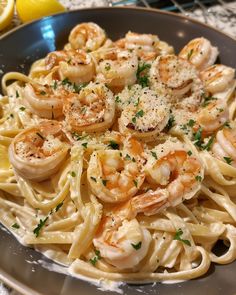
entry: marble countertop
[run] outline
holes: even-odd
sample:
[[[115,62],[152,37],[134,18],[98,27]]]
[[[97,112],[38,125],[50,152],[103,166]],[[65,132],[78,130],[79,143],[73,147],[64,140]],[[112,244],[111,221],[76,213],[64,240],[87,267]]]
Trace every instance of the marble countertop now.
[[[187,16],[192,17],[196,19],[212,26],[219,29],[226,33],[231,35],[236,38],[236,1],[232,1],[223,7],[219,5],[212,6],[212,7],[206,10],[198,9],[186,13]],[[97,0],[86,0],[88,1],[80,0],[59,0],[67,9],[71,10],[81,8],[89,7],[108,6],[114,4],[115,1]],[[12,290],[0,282],[0,295],[18,295],[18,293]],[[11,25],[6,31],[10,29],[15,26],[19,25],[20,23],[17,17],[15,16]]]

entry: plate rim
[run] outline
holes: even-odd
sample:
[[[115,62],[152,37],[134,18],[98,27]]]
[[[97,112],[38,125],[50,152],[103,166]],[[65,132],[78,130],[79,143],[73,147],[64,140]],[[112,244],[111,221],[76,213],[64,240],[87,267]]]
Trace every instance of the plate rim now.
[[[204,26],[209,29],[213,30],[222,35],[226,37],[231,39],[236,42],[236,37],[232,36],[232,35],[222,31],[218,29],[211,25],[203,23],[204,22],[199,21],[194,18],[184,15],[162,10],[160,9],[153,8],[139,7],[130,7],[124,6],[114,7],[100,6],[102,7],[97,7],[81,8],[73,10],[68,10],[63,12],[57,13],[52,14],[52,15],[41,18],[25,23],[22,24],[12,29],[5,33],[0,36],[0,41],[17,31],[23,28],[31,25],[38,22],[58,16],[63,15],[80,12],[80,11],[101,10],[133,10],[156,13],[157,14],[162,14],[167,15],[178,18],[187,20],[197,25]]]
[[[1,35],[0,37],[0,41],[4,40],[4,39],[18,31],[24,28],[32,25],[35,23],[39,23],[47,19],[53,18],[57,16],[70,14],[73,13],[78,13],[81,11],[88,11],[92,10],[94,11],[105,10],[109,11],[110,10],[115,10],[142,11],[146,13],[150,12],[163,15],[167,15],[179,19],[183,19],[188,21],[198,26],[199,25],[205,27],[218,33],[225,37],[230,39],[236,43],[236,37],[229,34],[221,31],[210,25],[204,23],[188,16],[158,9],[153,8],[139,7],[129,7],[125,6],[113,7],[102,6],[100,7],[81,8],[73,10],[68,10],[63,12],[57,13],[22,24]],[[24,295],[40,295],[43,293],[39,293],[20,281],[15,279],[13,276],[5,272],[0,266],[0,280],[5,284],[11,288]],[[5,226],[2,224],[0,225],[6,228],[9,234],[11,234]]]

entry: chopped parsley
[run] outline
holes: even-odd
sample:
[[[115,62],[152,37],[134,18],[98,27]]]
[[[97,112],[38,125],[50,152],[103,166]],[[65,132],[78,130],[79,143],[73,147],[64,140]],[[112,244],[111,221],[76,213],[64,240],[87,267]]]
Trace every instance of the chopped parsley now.
[[[234,160],[229,157],[223,157],[226,163],[230,165],[232,164],[230,163]]]
[[[187,124],[189,127],[193,127],[195,123],[196,122],[192,119],[191,118]]]
[[[11,112],[10,117],[13,118],[14,118],[14,116]]]
[[[232,128],[229,121],[226,121],[223,125],[223,127],[228,127],[226,128],[232,129]]]
[[[137,180],[133,180],[133,182],[136,188],[138,185],[138,184]]]
[[[152,156],[156,159],[157,159],[157,155],[156,152],[151,151]]]
[[[187,58],[189,61],[194,51],[192,48],[188,53],[187,56]]]
[[[25,111],[25,107],[20,107],[21,112],[22,111]]]
[[[82,146],[85,148],[87,148],[88,143],[86,142],[87,143],[82,143]]]
[[[41,91],[40,94],[41,95],[46,95],[46,92],[45,91]]]
[[[61,83],[63,83],[61,84],[65,86],[66,85],[70,86],[73,84],[68,80],[70,79],[67,78],[63,79]]]
[[[109,71],[111,69],[111,65],[110,64],[106,64],[105,69],[107,71]]]
[[[56,206],[55,211],[56,212],[63,206],[63,202],[60,203]]]
[[[208,96],[204,94],[202,96],[203,98],[202,107],[204,107],[208,106],[211,101],[213,100],[217,100],[218,99],[214,97],[210,95],[211,96]]]
[[[55,80],[53,85],[52,86],[54,90],[56,90],[58,85],[56,80]]]
[[[194,135],[194,144],[199,147],[203,146],[202,145],[202,128],[200,127]]]
[[[17,229],[21,228],[19,227],[21,226],[17,223],[15,223],[10,227]]]
[[[214,136],[211,136],[207,143],[204,145],[202,145],[202,149],[205,150],[209,151],[212,145],[214,140]]]
[[[131,158],[129,154],[126,154],[125,158],[123,159],[127,160],[131,160]]]
[[[122,102],[121,101],[120,97],[118,96],[115,97],[115,102],[118,103]]]
[[[198,181],[201,182],[202,181],[202,177],[199,175],[198,175],[194,178]]]
[[[141,88],[148,87],[150,82],[149,83],[149,79],[147,73],[151,66],[151,65],[144,62],[143,64],[139,64],[138,67],[136,75],[137,81],[137,83],[141,85],[143,87]]]
[[[119,149],[119,144],[116,142],[112,140],[111,140],[109,144],[108,143],[108,147],[112,149],[117,150]]]
[[[38,132],[35,134],[38,135],[43,141],[44,139],[44,137]]]
[[[134,104],[134,106],[138,106],[140,101],[140,96]]]
[[[135,123],[136,123],[136,118],[140,118],[144,116],[144,111],[143,110],[139,110],[132,119],[132,122]]]
[[[169,119],[165,128],[167,129],[168,132],[172,127],[173,127],[175,120],[174,116],[171,114],[170,115]]]
[[[176,232],[174,237],[173,240],[177,240],[182,242],[189,246],[191,246],[191,244],[189,240],[182,239],[181,237],[183,233],[182,229],[178,229],[178,231]]]
[[[76,177],[76,175],[75,171],[71,171],[70,175],[73,177]]]
[[[97,182],[96,178],[91,176],[90,178],[95,182]]]
[[[192,151],[189,150],[187,153],[190,157],[192,155]]]
[[[105,187],[106,185],[108,181],[109,180],[103,179],[102,178],[102,182]]]
[[[132,247],[136,250],[139,250],[141,248],[142,244],[141,240],[139,243],[135,244],[131,243]]]
[[[88,84],[89,83],[83,83],[78,85],[75,83],[73,83],[73,89],[75,93],[79,93],[80,92],[82,88],[86,87]]]
[[[20,97],[19,96],[19,93],[16,89],[16,98]]]
[[[93,266],[95,266],[97,262],[97,261],[101,259],[100,251],[99,250],[95,250],[95,254],[94,258],[93,258],[89,260]]]
[[[83,139],[87,137],[89,135],[84,135],[82,136],[75,132],[72,132],[72,136],[74,139],[78,141]]]
[[[40,221],[36,228],[33,230],[33,232],[36,236],[37,238],[39,236],[40,232],[41,231],[43,226],[45,226],[46,223],[48,219],[48,215],[46,218],[42,220],[41,218]]]

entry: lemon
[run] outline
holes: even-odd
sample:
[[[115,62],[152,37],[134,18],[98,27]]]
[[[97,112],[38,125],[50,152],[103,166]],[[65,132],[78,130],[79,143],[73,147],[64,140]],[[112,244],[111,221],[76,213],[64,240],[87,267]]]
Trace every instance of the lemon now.
[[[6,27],[10,24],[13,17],[14,11],[14,0],[0,0],[0,30],[4,29]]]
[[[64,6],[63,6],[56,0],[17,0],[16,3],[16,7],[18,15],[22,22],[26,22],[41,18],[42,17],[50,15],[56,13],[62,12],[66,10]]]
[[[8,148],[5,146],[0,144],[0,169],[9,169],[10,165],[9,159],[8,156]]]

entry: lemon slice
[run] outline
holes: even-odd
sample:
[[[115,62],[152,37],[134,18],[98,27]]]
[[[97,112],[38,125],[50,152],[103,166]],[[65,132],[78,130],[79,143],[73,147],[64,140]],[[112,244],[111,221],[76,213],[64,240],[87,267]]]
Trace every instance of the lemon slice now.
[[[10,165],[9,159],[8,156],[8,148],[3,145],[0,144],[0,169],[9,169]]]
[[[66,10],[64,6],[61,5],[58,1],[54,0],[17,0],[16,3],[16,7],[18,15],[22,22],[26,22],[41,18],[42,17],[50,15],[56,13],[62,12]]]
[[[0,30],[4,29],[6,27],[10,24],[13,17],[14,11],[14,0],[0,0]]]

